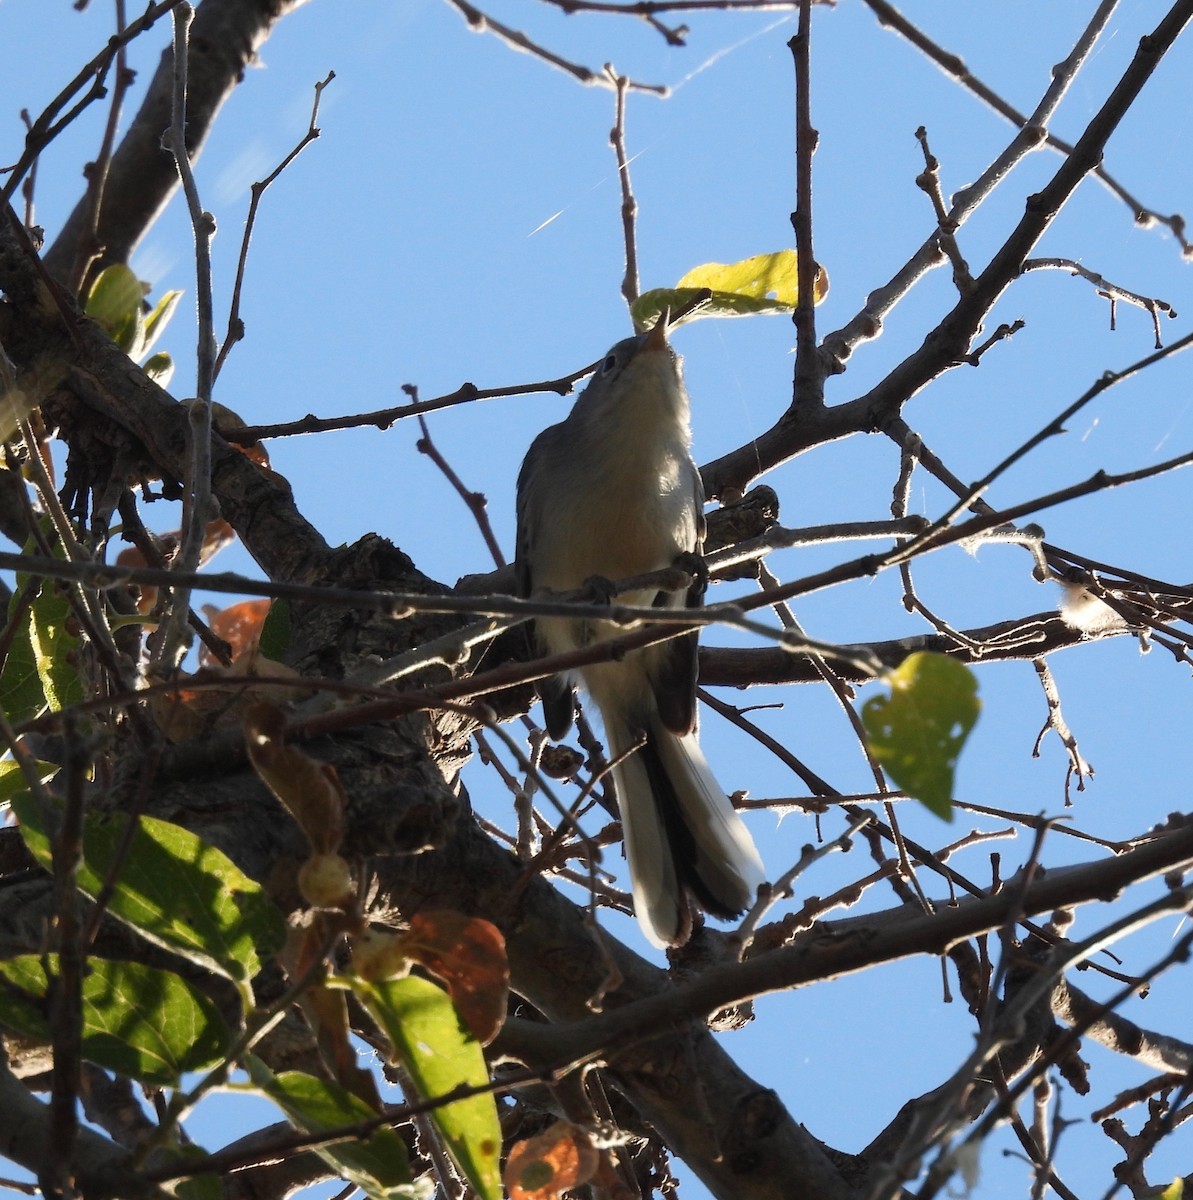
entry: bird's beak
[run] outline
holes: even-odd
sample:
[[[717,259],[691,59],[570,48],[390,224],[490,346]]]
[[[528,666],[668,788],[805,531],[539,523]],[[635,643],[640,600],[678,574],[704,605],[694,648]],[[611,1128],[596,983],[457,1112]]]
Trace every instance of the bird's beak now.
[[[667,329],[670,317],[670,308],[665,306],[655,325],[647,334],[643,343],[643,349],[650,351],[661,351],[667,348]]]

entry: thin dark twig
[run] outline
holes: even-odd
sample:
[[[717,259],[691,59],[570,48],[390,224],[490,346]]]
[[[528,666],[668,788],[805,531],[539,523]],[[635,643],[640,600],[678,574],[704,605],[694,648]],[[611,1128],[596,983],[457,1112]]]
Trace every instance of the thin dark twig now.
[[[819,136],[811,121],[811,0],[800,0],[799,19],[796,35],[788,43],[793,56],[795,75],[796,139],[796,207],[792,217],[797,253],[797,301],[794,316],[797,343],[794,388],[794,405],[802,408],[823,406],[825,368],[817,348],[815,315],[816,285],[819,272],[814,256],[812,164]]]
[[[1071,779],[1076,775],[1078,792],[1085,790],[1085,779],[1094,775],[1094,769],[1081,755],[1077,742],[1062,713],[1058,687],[1046,659],[1036,658],[1033,663],[1046,699],[1048,715],[1033,747],[1032,756],[1039,757],[1041,744],[1049,729],[1054,730],[1064,746],[1069,759],[1065,782],[1065,808],[1072,806],[1069,788]]]
[[[626,94],[629,81],[626,77],[615,72],[611,64],[606,64],[605,71],[616,87],[615,121],[610,134],[610,142],[616,155],[622,200],[621,210],[626,268],[621,291],[629,307],[638,299],[640,292],[635,222],[638,209],[632,188],[625,138]]]
[[[240,250],[228,321],[228,329],[213,366],[212,381],[216,380],[232,347],[244,337],[245,327],[240,315],[240,305],[249,249],[259,206],[264,192],[321,132],[317,125],[318,113],[323,90],[335,77],[334,71],[329,71],[326,77],[314,85],[314,99],[308,129],[301,139],[269,175],[251,185],[251,198]]]
[[[567,13],[589,12],[647,17],[657,13],[677,11],[751,11],[758,12],[791,10],[797,7],[801,0],[627,0],[623,3],[614,3],[609,0],[545,0]],[[837,0],[813,0],[817,3],[833,5]]]
[[[35,214],[34,199],[36,188],[36,177],[39,158],[33,158],[21,188],[23,198],[25,202],[25,212],[24,223],[26,228],[32,228],[35,223]],[[32,119],[27,109],[22,109],[20,115],[26,127],[27,138],[32,130]]]
[[[1062,64],[1051,73],[1047,87],[1031,115],[1017,122],[1017,132],[1008,144],[975,180],[952,196],[948,217],[951,228],[958,229],[1008,176],[1016,164],[1039,147],[1044,130],[1081,65],[1088,56],[1118,0],[1103,0]],[[879,335],[886,317],[924,275],[948,259],[938,243],[938,233],[935,229],[889,281],[870,293],[863,308],[842,328],[825,335],[822,350],[842,365],[856,346]],[[884,23],[906,25],[918,35],[918,31],[884,0],[865,0]]]
[[[959,293],[964,296],[973,287],[973,277],[959,247],[956,236],[957,222],[950,217],[944,198],[939,175],[939,161],[930,150],[926,128],[922,125],[917,128],[915,135],[920,144],[925,162],[925,169],[916,179],[916,184],[931,200],[938,224],[938,242],[953,266],[953,279]]]
[[[30,170],[45,147],[89,105],[106,94],[103,81],[118,53],[129,43],[148,29],[183,0],[163,0],[156,4],[151,3],[144,14],[126,27],[122,33],[110,39],[104,49],[79,71],[30,125],[22,155],[12,167],[0,168],[0,173],[11,173],[11,177],[0,193],[0,202],[7,203],[26,172]],[[85,95],[59,120],[55,120],[59,112],[90,79],[93,84]]]
[[[1038,131],[1038,142],[1063,155],[1072,153],[1073,145],[1049,132],[1044,124],[1033,122],[971,72],[960,57],[946,50],[930,38],[886,0],[862,0],[874,13],[881,25],[892,28],[999,115],[1021,130],[1033,125]],[[1186,222],[1180,214],[1165,216],[1144,205],[1099,163],[1091,173],[1130,209],[1137,224],[1146,229],[1158,224],[1167,227],[1180,244],[1185,257],[1193,254],[1193,245],[1185,237]],[[1101,26],[1118,0],[1104,0],[1094,19]]]
[[[1111,329],[1115,327],[1114,316],[1116,302],[1121,300],[1144,309],[1151,316],[1155,333],[1155,350],[1161,350],[1163,346],[1159,323],[1159,314],[1163,313],[1170,318],[1175,318],[1178,314],[1171,304],[1161,299],[1144,296],[1112,283],[1096,272],[1071,259],[1059,257],[1027,258],[1020,269],[1023,274],[1035,269],[1055,269],[1067,271],[1071,274],[1086,279],[1098,289],[1098,294],[1106,298],[1111,304]]]
[[[99,152],[94,162],[89,164],[85,170],[88,182],[85,231],[79,239],[75,261],[67,285],[74,294],[81,295],[91,265],[103,249],[97,242],[100,215],[116,135],[122,111],[124,97],[134,78],[127,65],[126,43],[120,39],[126,29],[125,0],[115,0],[116,20],[116,39],[119,44],[116,53],[116,69],[111,102]]]
[[[605,72],[597,72],[564,58],[531,39],[523,32],[513,29],[485,13],[466,0],[446,0],[458,10],[472,30],[479,33],[490,32],[516,50],[527,53],[568,74],[583,84],[609,87],[614,86]],[[645,84],[630,80],[625,84],[629,89],[665,97],[670,91],[665,85]]]
[[[1117,372],[1106,371],[1076,400],[997,464],[952,505],[944,515],[911,541],[912,546],[921,539],[930,539],[938,529],[948,525],[965,508],[973,508],[993,482],[1042,442],[1063,432],[1065,423],[1103,392],[1163,360],[1193,346],[1193,332]]]
[[[498,569],[506,565],[506,559],[497,540],[487,514],[487,500],[484,494],[470,489],[466,486],[435,445],[424,415],[420,413],[418,419],[422,434],[417,443],[417,450],[431,459],[465,503],[476,522],[488,549]],[[411,397],[412,401],[417,402],[417,390],[411,385],[404,385],[403,389]]]
[[[189,31],[194,15],[193,7],[183,0],[175,11],[173,52],[174,86],[171,125],[168,138],[180,178],[192,226],[196,271],[197,341],[196,393],[188,411],[189,452],[180,545],[176,561],[181,570],[194,573],[199,567],[207,524],[214,518],[211,490],[212,393],[217,349],[214,326],[211,244],[215,231],[214,217],[203,209],[193,172],[186,137],[186,115],[188,80]],[[155,635],[152,668],[167,671],[172,670],[181,652],[190,609],[190,589],[183,584],[175,594],[173,608]]]
[[[551,392],[561,395],[569,394],[576,382],[592,373],[600,363],[593,362],[568,375],[556,379],[489,389],[477,388],[473,383],[466,383],[452,393],[416,403],[407,403],[365,413],[323,418],[310,414],[293,421],[219,430],[226,441],[242,445],[251,445],[260,440],[365,427],[387,429],[397,421],[412,416],[487,399]]]

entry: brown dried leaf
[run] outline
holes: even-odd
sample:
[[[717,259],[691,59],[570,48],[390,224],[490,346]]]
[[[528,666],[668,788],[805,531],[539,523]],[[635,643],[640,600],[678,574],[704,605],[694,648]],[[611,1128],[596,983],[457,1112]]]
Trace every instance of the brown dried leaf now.
[[[600,1156],[586,1131],[561,1120],[539,1135],[517,1143],[511,1148],[502,1177],[510,1200],[557,1200],[565,1193],[582,1185],[592,1178],[600,1163]]]
[[[446,984],[456,1010],[467,1029],[485,1046],[495,1037],[505,1018],[509,984],[509,969],[503,935],[491,922],[450,910],[421,912],[411,919],[410,928],[404,939],[406,953]]]
[[[338,852],[344,834],[344,815],[347,799],[333,766],[318,762],[296,748],[285,744],[286,720],[281,710],[270,704],[255,703],[246,711],[244,726],[249,757],[259,776],[299,824],[316,854],[332,855]]]
[[[148,701],[149,711],[167,739],[176,744],[207,734],[215,727],[241,721],[252,706],[274,698],[280,702],[307,693],[298,689],[273,687],[257,680],[301,678],[294,669],[261,656],[255,651],[250,651],[226,668],[218,665],[204,669],[203,676],[209,680],[215,674],[229,679],[228,687],[185,687],[185,681],[195,676],[182,676],[178,690],[166,694],[152,693]],[[251,687],[231,682],[246,677],[255,680]]]

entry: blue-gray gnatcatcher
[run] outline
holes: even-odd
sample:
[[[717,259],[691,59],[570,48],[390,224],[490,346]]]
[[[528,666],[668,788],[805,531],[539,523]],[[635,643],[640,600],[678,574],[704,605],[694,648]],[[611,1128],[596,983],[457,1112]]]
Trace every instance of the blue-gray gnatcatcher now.
[[[670,568],[680,557],[701,553],[705,531],[703,486],[690,452],[690,410],[679,359],[666,339],[667,312],[651,331],[613,345],[565,420],[539,434],[527,454],[518,479],[516,567],[521,593],[576,590],[592,577],[620,579]],[[709,769],[696,738],[696,632],[580,669],[579,678],[601,712],[613,769],[636,914],[647,937],[659,948],[685,941],[690,930],[689,893],[708,912],[727,919],[747,909],[765,875],[761,860],[747,829]],[[544,654],[562,653],[624,633],[624,628],[606,622],[552,617],[535,621],[537,640]],[[568,732],[574,717],[573,679],[560,675],[539,685],[549,735],[558,740]],[[685,592],[635,591],[619,598],[631,606],[678,607],[700,603],[704,582]]]

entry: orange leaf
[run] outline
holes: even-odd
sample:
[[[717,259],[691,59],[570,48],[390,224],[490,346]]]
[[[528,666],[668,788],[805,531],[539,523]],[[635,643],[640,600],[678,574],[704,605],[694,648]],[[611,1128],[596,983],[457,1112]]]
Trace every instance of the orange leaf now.
[[[408,957],[420,963],[446,985],[456,1010],[467,1029],[485,1046],[495,1037],[505,1017],[509,983],[509,969],[503,935],[491,922],[449,910],[421,912],[412,918],[405,940]]]
[[[205,604],[204,613],[213,632],[229,644],[233,662],[257,647],[263,625],[271,604],[269,598],[240,602],[220,611]],[[200,648],[200,662],[205,666],[215,665],[215,659],[205,646]]]
[[[143,616],[148,615],[157,603],[158,589],[152,586],[139,584],[134,584],[129,587],[137,597],[136,604],[138,612]],[[116,559],[117,565],[135,568],[148,566],[143,552],[137,546],[129,546],[119,552]]]
[[[599,1164],[599,1154],[585,1131],[560,1120],[539,1135],[517,1143],[511,1148],[503,1174],[503,1180],[511,1200],[556,1200],[565,1193],[582,1185],[592,1178]]]

